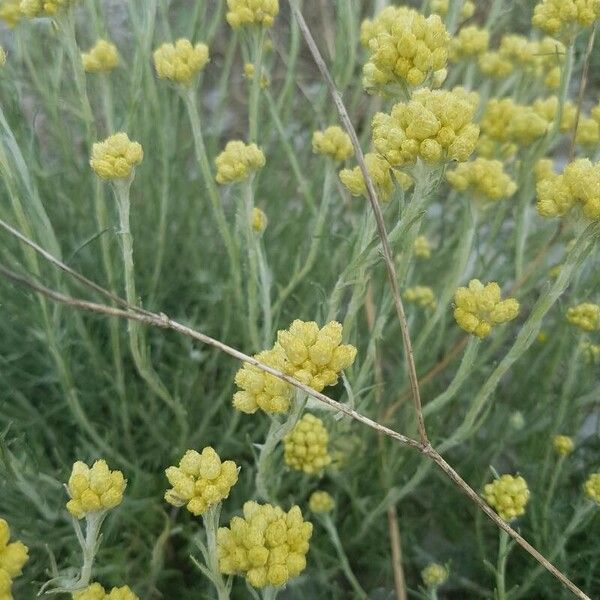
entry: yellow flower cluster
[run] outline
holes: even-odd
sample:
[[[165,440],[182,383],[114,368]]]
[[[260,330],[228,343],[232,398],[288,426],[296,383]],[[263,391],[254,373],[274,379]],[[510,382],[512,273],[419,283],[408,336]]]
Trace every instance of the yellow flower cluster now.
[[[592,473],[584,484],[584,489],[586,494],[589,498],[595,502],[600,504],[600,473]]]
[[[521,476],[514,476],[506,474],[495,480],[495,482],[484,485],[484,495],[487,502],[490,506],[496,510],[500,517],[506,521],[510,521],[524,514],[526,505],[528,501],[530,493],[525,479]]]
[[[368,52],[368,60],[363,69],[363,86],[368,89],[375,89],[394,83],[408,84],[410,86],[420,86],[430,74],[444,70],[447,62],[448,54],[449,36],[439,15],[433,15],[427,18],[411,8],[390,6],[381,11],[373,20],[365,20],[361,27],[361,42]]]
[[[483,74],[496,79],[501,79],[506,77],[512,73],[513,69],[513,64],[505,58],[497,51],[488,51],[479,56],[478,63],[479,68]]]
[[[578,123],[576,134],[576,141],[578,144],[587,148],[593,148],[599,145],[600,139],[600,124],[593,117],[582,116],[581,117]]]
[[[264,167],[266,163],[265,156],[255,143],[247,145],[241,141],[237,140],[228,142],[224,150],[219,154],[215,160],[215,164],[217,169],[216,180],[218,184],[226,184],[241,181],[248,178],[255,171]]]
[[[538,99],[533,103],[532,108],[535,113],[544,119],[550,124],[554,121],[559,105],[559,100],[557,96],[551,96],[544,99]],[[559,124],[559,132],[564,133],[568,132],[573,129],[575,122],[577,110],[576,106],[570,101],[566,101],[563,106],[563,110],[561,120]]]
[[[448,571],[446,567],[437,563],[430,563],[421,571],[421,575],[424,585],[428,588],[437,588],[448,580]]]
[[[333,498],[329,493],[325,491],[317,490],[310,495],[309,502],[309,507],[312,512],[317,514],[320,513],[327,513],[332,511],[335,506],[335,502]]]
[[[53,16],[61,10],[68,9],[80,0],[21,0],[20,7],[21,12],[26,16],[31,18],[45,16]]]
[[[473,25],[462,28],[452,40],[450,47],[449,57],[453,62],[457,62],[461,60],[468,60],[482,55],[488,50],[489,42],[489,31]]]
[[[238,474],[236,463],[230,460],[222,462],[216,451],[211,446],[203,448],[202,453],[192,450],[188,450],[181,459],[178,467],[172,466],[168,467],[165,472],[172,489],[167,490],[164,497],[166,501],[174,506],[180,507],[186,505],[187,510],[196,516],[201,515],[213,505],[228,497],[231,488],[237,482]]]
[[[404,295],[407,302],[414,303],[426,309],[435,309],[437,302],[432,288],[427,286],[414,286],[406,289]]]
[[[90,162],[90,166],[99,177],[110,180],[119,179],[126,179],[132,176],[134,168],[142,162],[143,158],[143,150],[141,145],[137,142],[131,141],[126,133],[120,132],[109,137],[104,141],[93,144]]]
[[[217,538],[220,571],[228,575],[239,574],[244,576],[249,584],[257,588],[262,588],[268,585],[280,587],[301,573],[306,568],[306,557],[312,532],[312,523],[303,520],[301,509],[295,505],[286,513],[281,508],[267,504],[261,505],[253,501],[244,503],[243,511],[244,517],[235,517],[231,520],[229,528],[219,528]]]
[[[255,206],[252,211],[251,226],[254,232],[259,233],[263,233],[266,228],[268,224],[268,219],[266,215],[262,210]]]
[[[106,592],[104,588],[98,583],[93,583],[83,590],[72,593],[72,600],[139,600],[139,596],[132,591],[129,586],[113,587],[110,592]]]
[[[28,548],[20,541],[9,543],[10,539],[10,529],[8,524],[5,520],[0,518],[0,600],[12,600],[11,590],[13,581],[15,578],[21,575],[23,566],[28,561]]]
[[[89,73],[93,73],[110,72],[118,65],[119,59],[116,46],[104,39],[100,39],[96,43],[88,52],[82,53],[81,57],[84,70]]]
[[[594,331],[600,327],[600,305],[587,302],[570,308],[567,310],[566,317],[569,323],[587,332]]]
[[[552,89],[556,89],[560,86],[561,70],[561,66],[564,64],[566,55],[566,48],[561,42],[551,37],[545,37],[537,43],[538,47],[536,53],[536,58],[539,74],[544,78],[544,82],[547,87]]]
[[[470,190],[477,198],[482,198],[489,201],[495,201],[512,196],[517,188],[515,182],[504,172],[503,163],[497,160],[491,160],[484,158],[478,158],[471,162],[459,164],[454,170],[447,173],[447,179],[451,186],[460,191]]]
[[[514,143],[520,146],[529,146],[546,134],[550,123],[541,116],[530,106],[517,104],[510,97],[501,99],[492,99],[488,101],[481,122],[481,130],[485,135],[500,144],[508,142]]]
[[[247,26],[271,27],[279,11],[279,0],[227,0],[227,5],[229,10],[226,15],[226,20],[232,28]]]
[[[572,438],[568,436],[564,435],[555,435],[553,438],[553,447],[556,453],[560,456],[566,456],[572,453],[574,449],[574,443]]]
[[[82,519],[90,513],[102,512],[118,506],[123,501],[123,494],[127,483],[122,472],[117,470],[111,471],[104,460],[98,460],[90,467],[82,461],[75,462],[68,483],[68,490],[71,498],[66,505],[67,510],[78,519]]]
[[[389,163],[382,157],[374,153],[367,153],[364,157],[368,173],[376,189],[378,199],[382,202],[388,202],[394,189],[394,184]],[[367,190],[365,181],[360,167],[357,166],[352,169],[342,169],[339,174],[340,180],[343,184],[350,192],[353,196],[367,195]],[[402,175],[394,172],[394,176]]]
[[[479,98],[477,93],[467,91],[462,88],[456,88],[452,91],[423,89],[413,93],[410,102],[394,104],[390,114],[377,113],[372,122],[372,135],[374,148],[393,166],[411,165],[419,158],[431,164],[447,160],[466,161],[474,150],[478,140],[479,128],[473,121]]]
[[[454,297],[455,308],[454,313],[455,320],[462,329],[480,338],[485,338],[491,331],[494,325],[507,322],[517,317],[519,312],[519,304],[517,300],[512,298],[501,300],[501,291],[499,285],[494,281],[484,286],[478,279],[472,279],[467,287],[457,288]]]
[[[296,319],[287,330],[279,330],[277,336],[277,342],[285,354],[285,361],[284,368],[285,372],[306,385],[320,392],[327,386],[331,386],[337,383],[339,374],[353,364],[358,349],[348,344],[342,344],[343,329],[340,323],[332,321],[320,328],[315,321],[306,322]]]
[[[312,147],[314,153],[327,155],[337,161],[343,161],[349,158],[354,152],[351,140],[348,134],[340,126],[331,126],[322,131],[314,131],[312,139]]]
[[[427,237],[423,235],[419,235],[415,240],[413,246],[413,251],[415,256],[419,258],[428,259],[431,257],[431,245]]]
[[[572,39],[580,29],[593,25],[600,17],[600,2],[596,0],[541,0],[535,7],[532,21],[533,25],[541,29],[551,36],[568,41]]]
[[[209,61],[209,50],[207,44],[199,43],[194,46],[190,40],[182,38],[178,40],[173,44],[169,43],[165,43],[155,50],[153,54],[154,63],[157,75],[161,79],[165,79],[180,84],[189,85],[204,68]]]
[[[278,378],[248,363],[244,363],[243,367],[236,372],[235,383],[242,390],[235,393],[233,397],[233,404],[236,409],[247,414],[254,414],[259,408],[267,413],[280,413],[285,412],[289,409],[292,395],[292,390],[290,385]],[[254,358],[267,365],[280,371],[284,371],[286,358],[282,348],[277,344],[271,349],[257,354]]]
[[[528,71],[533,69],[537,66],[536,56],[539,50],[537,42],[531,41],[522,35],[514,34],[507,34],[502,37],[498,51],[501,57],[511,62],[516,67]]]
[[[431,11],[444,16],[448,13],[449,5],[449,0],[431,0]],[[459,16],[463,19],[467,19],[474,15],[475,9],[475,3],[471,0],[465,0],[462,5],[461,10]]]
[[[244,79],[251,81],[254,79],[255,69],[254,64],[250,63],[244,63]],[[260,85],[261,89],[267,89],[270,84],[268,76],[264,71],[261,71]]]
[[[600,362],[600,344],[594,344],[588,340],[583,340],[581,343],[581,350],[588,363],[593,364]]]
[[[0,0],[0,20],[3,20],[10,28],[14,28],[20,21],[23,15],[20,6],[20,0]]]
[[[300,419],[291,432],[284,437],[284,459],[286,464],[293,469],[304,472],[310,475],[319,474],[325,467],[331,463],[331,457],[328,452],[328,446],[329,436],[322,420],[311,414],[307,413]]]
[[[555,174],[546,160],[535,170],[538,178],[536,189],[537,193],[537,209],[541,216],[548,217],[555,217],[565,215],[576,203],[580,204],[585,216],[592,220],[600,220],[600,162],[595,164],[587,159],[576,159],[565,167],[563,174]]]

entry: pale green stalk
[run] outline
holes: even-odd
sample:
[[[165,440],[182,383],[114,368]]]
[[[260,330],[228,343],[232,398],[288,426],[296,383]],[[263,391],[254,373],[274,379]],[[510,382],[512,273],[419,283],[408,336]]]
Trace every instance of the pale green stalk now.
[[[203,516],[203,520],[207,541],[206,549],[207,567],[211,575],[211,580],[216,589],[217,595],[217,600],[229,600],[230,596],[229,588],[225,583],[219,568],[218,552],[217,545],[217,531],[219,527],[219,521],[221,510],[221,503],[219,502],[209,508]]]
[[[248,314],[247,322],[250,339],[254,351],[258,351],[261,346],[258,324],[258,273],[257,240],[253,233],[252,226],[252,215],[254,206],[253,199],[253,192],[252,183],[253,177],[249,177],[247,181],[243,184],[244,208],[240,213],[243,217],[240,226],[245,235],[246,247],[248,258],[247,288],[245,294],[247,298]]]
[[[547,542],[549,528],[550,508],[565,458],[564,454],[559,456],[554,466],[549,484],[546,493],[542,513],[542,532],[543,540]]]
[[[249,107],[249,142],[258,143],[259,118],[260,93],[261,89],[262,69],[263,50],[265,35],[264,30],[262,27],[259,32],[252,31],[253,61],[254,73],[251,85]]]
[[[496,571],[496,593],[495,600],[506,600],[506,565],[508,556],[510,552],[511,546],[509,543],[509,536],[504,530],[500,529],[499,532],[499,541]]]
[[[87,587],[90,584],[93,565],[100,541],[100,530],[107,513],[106,511],[89,513],[86,517],[86,532],[85,539],[82,539],[78,521],[74,521],[78,538],[82,549],[83,557],[83,561],[77,586],[78,589]]]
[[[320,515],[320,519],[336,551],[340,564],[342,570],[346,578],[350,584],[357,598],[364,600],[368,600],[368,596],[353,572],[336,527],[329,514]]]
[[[265,442],[261,447],[256,467],[255,485],[257,497],[262,500],[271,501],[275,498],[270,490],[269,480],[273,477],[271,469],[272,454],[277,446],[289,432],[290,433],[298,421],[306,403],[306,399],[301,393],[294,393],[291,410],[283,422],[279,421],[276,416],[271,416],[271,424]]]

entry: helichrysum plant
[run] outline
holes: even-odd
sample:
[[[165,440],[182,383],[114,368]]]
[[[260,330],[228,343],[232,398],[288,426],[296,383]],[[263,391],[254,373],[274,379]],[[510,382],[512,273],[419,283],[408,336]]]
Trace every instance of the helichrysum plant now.
[[[216,182],[222,185],[242,181],[248,178],[252,173],[263,168],[266,163],[265,157],[261,149],[255,144],[246,144],[241,141],[237,140],[228,142],[224,150],[219,154],[215,160],[216,172]]]
[[[108,73],[117,67],[119,62],[118,52],[116,46],[112,43],[106,40],[100,39],[87,52],[83,52],[81,56],[84,70],[88,73]]]
[[[191,41],[187,39],[179,39],[173,44],[169,43],[165,43],[155,50],[153,55],[154,63],[157,75],[160,79],[165,79],[183,85],[190,85],[201,71],[204,69],[209,60],[209,50],[207,44],[199,43],[193,45]]]
[[[284,459],[286,464],[293,469],[312,475],[319,475],[331,462],[331,457],[328,451],[329,434],[322,420],[307,412],[284,439]]]
[[[231,487],[237,482],[238,476],[237,465],[232,460],[221,461],[220,457],[212,447],[205,447],[201,453],[194,450],[188,450],[179,462],[179,467],[171,466],[166,471],[167,478],[173,487],[165,492],[165,500],[175,506],[185,506],[189,512],[196,516],[202,515],[211,506],[228,497]]]
[[[523,477],[506,474],[484,486],[484,495],[487,502],[500,516],[503,520],[510,521],[524,514],[525,510],[530,494],[526,481]]]
[[[304,521],[300,508],[294,505],[287,513],[279,507],[268,504],[259,504],[255,502],[245,502],[242,517],[233,517],[228,528],[220,528],[217,537],[219,557],[219,567],[222,573],[230,575],[243,575],[252,587],[262,588],[268,585],[277,587],[282,586],[302,572],[306,567],[306,557],[313,528],[310,522]]]
[[[129,179],[133,174],[135,167],[141,163],[143,159],[143,153],[142,146],[137,142],[131,141],[126,133],[121,132],[111,136],[102,142],[94,143],[90,163],[91,167],[97,175],[103,179],[110,180],[122,180]]]
[[[12,599],[11,589],[13,580],[21,575],[24,566],[28,559],[28,549],[21,541],[10,541],[11,535],[10,529],[8,524],[4,519],[0,518],[0,598],[8,600]]]

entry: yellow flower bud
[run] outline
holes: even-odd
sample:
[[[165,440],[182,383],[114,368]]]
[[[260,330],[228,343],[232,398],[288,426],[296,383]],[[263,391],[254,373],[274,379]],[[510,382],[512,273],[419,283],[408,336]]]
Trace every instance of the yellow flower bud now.
[[[513,180],[505,172],[501,161],[478,158],[471,162],[459,164],[454,170],[447,173],[447,179],[451,186],[460,191],[470,191],[476,198],[488,201],[495,201],[512,196],[517,188]]]
[[[216,180],[218,184],[226,184],[241,181],[248,178],[253,172],[264,167],[266,163],[263,152],[254,143],[247,145],[240,141],[229,141],[222,152],[216,157],[215,164],[217,169]]]
[[[330,494],[325,491],[319,490],[312,493],[309,499],[309,506],[310,510],[314,513],[326,513],[331,512],[334,508],[335,504],[334,500]]]
[[[561,456],[566,456],[574,451],[574,443],[572,438],[568,436],[564,435],[556,435],[553,439],[553,446],[556,453]]]
[[[448,578],[448,569],[442,565],[435,563],[430,563],[421,571],[421,575],[424,585],[428,588],[437,588],[446,582]]]
[[[54,16],[60,11],[69,9],[80,1],[78,0],[21,0],[20,7],[21,12],[27,17],[32,18],[46,16]]]
[[[600,504],[600,473],[592,473],[584,484],[584,490],[587,497],[596,503]]]
[[[117,49],[115,45],[105,40],[99,39],[96,43],[88,52],[82,53],[82,61],[84,70],[89,73],[111,72],[118,64],[119,60]]]
[[[111,136],[102,142],[94,143],[92,149],[92,155],[90,161],[90,166],[99,177],[110,180],[121,179],[129,179],[133,174],[134,168],[142,162],[143,156],[143,150],[139,143],[131,141],[126,133],[121,132]]]
[[[429,241],[426,236],[420,234],[415,240],[413,247],[413,251],[415,256],[419,258],[428,259],[431,257],[431,245]]]
[[[279,11],[279,0],[227,0],[227,5],[229,10],[226,15],[226,20],[232,28],[244,27],[248,26],[271,27]]]
[[[404,295],[407,302],[414,303],[423,308],[434,310],[437,304],[433,289],[427,286],[414,286],[406,289]]]
[[[3,0],[0,4],[0,20],[3,20],[7,24],[9,28],[14,28],[20,21],[23,16],[20,6],[21,0]]]
[[[209,52],[207,44],[199,43],[194,46],[189,39],[178,39],[174,44],[168,43],[162,44],[153,54],[154,63],[157,75],[161,79],[165,79],[183,85],[190,85],[204,68],[209,61]]]
[[[506,521],[510,521],[524,514],[526,505],[528,501],[530,493],[526,482],[523,477],[505,474],[492,483],[484,485],[484,496],[489,505],[496,510],[500,517]]]
[[[284,439],[284,459],[286,464],[296,470],[302,471],[310,475],[318,475],[331,461],[331,457],[328,452],[328,444],[329,436],[322,420],[307,412]]]
[[[354,152],[351,140],[348,134],[338,126],[331,126],[322,131],[314,131],[312,139],[312,147],[314,153],[327,155],[337,161],[343,161],[350,157]]]
[[[571,324],[585,331],[590,332],[600,328],[600,305],[591,303],[582,303],[568,309],[566,315],[567,321]]]
[[[595,0],[541,0],[535,7],[531,23],[553,37],[567,41],[572,40],[581,29],[591,26],[600,19],[600,4]]]
[[[257,233],[263,233],[267,226],[268,222],[267,216],[260,208],[254,207],[252,211],[251,228]]]

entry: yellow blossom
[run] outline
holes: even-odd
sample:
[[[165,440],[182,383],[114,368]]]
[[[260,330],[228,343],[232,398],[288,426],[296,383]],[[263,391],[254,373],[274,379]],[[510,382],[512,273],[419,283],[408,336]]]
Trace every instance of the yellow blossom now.
[[[546,33],[559,39],[570,41],[580,29],[593,25],[600,17],[600,2],[596,0],[541,0],[535,7],[532,19],[533,25],[541,29]]]
[[[553,438],[553,447],[556,453],[561,456],[566,456],[572,453],[574,448],[574,443],[572,438],[568,436],[564,435],[555,435]]]
[[[222,462],[219,456],[211,446],[203,448],[202,453],[192,450],[188,450],[180,461],[178,467],[172,466],[166,469],[165,473],[172,487],[165,494],[165,500],[175,506],[186,506],[187,510],[196,516],[202,515],[209,508],[224,499],[228,497],[230,490],[237,481],[238,477],[237,465],[233,461],[229,460]]]
[[[5,600],[12,600],[11,591],[13,580],[22,574],[23,565],[28,561],[28,549],[21,541],[10,542],[10,529],[8,524],[5,520],[0,518],[0,599]]]
[[[255,143],[247,145],[238,140],[228,142],[224,150],[219,154],[215,160],[215,164],[217,169],[216,180],[218,184],[226,184],[241,181],[248,178],[255,171],[264,167],[266,163],[264,154]]]
[[[382,155],[391,166],[412,165],[419,158],[430,164],[451,160],[465,162],[475,149],[479,133],[479,127],[472,122],[475,114],[479,98],[477,93],[467,91],[462,88],[455,88],[451,91],[422,89],[413,93],[410,101],[395,104],[390,113],[377,113],[372,120],[372,132],[373,144],[378,153]]]
[[[93,583],[83,590],[72,593],[72,600],[139,600],[139,596],[134,593],[128,586],[114,587],[107,593],[103,587],[98,583]]]
[[[437,302],[432,288],[427,286],[417,286],[413,287],[410,287],[405,290],[404,296],[407,302],[414,303],[423,308],[428,309],[435,309]]]
[[[576,142],[582,146],[589,148],[595,148],[600,143],[600,125],[594,118],[582,116],[578,123],[576,135]]]
[[[242,574],[252,587],[262,588],[268,585],[279,587],[300,574],[306,568],[306,557],[312,532],[312,523],[303,520],[301,509],[295,505],[286,513],[281,508],[267,504],[261,505],[255,502],[245,502],[243,510],[244,517],[235,517],[231,520],[229,528],[219,528],[217,536],[217,544],[220,572],[227,575]]]
[[[365,20],[361,27],[361,41],[367,50],[368,60],[363,69],[363,84],[365,88],[376,91],[390,84],[399,83],[413,87],[421,86],[429,75],[446,67],[448,55],[449,36],[440,17],[436,15],[426,17],[411,8],[390,6],[385,8],[372,20]]]
[[[584,357],[589,364],[595,364],[600,362],[600,344],[594,344],[588,340],[583,340],[580,347]]]
[[[268,223],[268,219],[266,215],[260,208],[254,207],[252,211],[251,226],[254,232],[259,233],[263,233],[266,228]]]
[[[244,68],[244,78],[250,81],[254,80],[255,69],[254,64],[250,63],[245,63]],[[260,85],[261,89],[267,89],[270,84],[269,79],[266,73],[263,71],[261,72]]]
[[[454,296],[455,309],[454,316],[457,323],[462,329],[478,337],[483,338],[487,336],[495,325],[507,322],[516,318],[519,312],[519,302],[512,298],[501,300],[501,291],[499,286],[495,281],[484,286],[478,279],[472,279],[467,287],[462,287],[457,289]]]
[[[31,18],[45,16],[52,16],[56,14],[61,10],[66,10],[80,1],[78,0],[21,0],[20,7],[22,13],[26,16]]]
[[[446,16],[448,12],[449,6],[449,0],[431,0],[431,10],[436,13],[442,16]],[[475,9],[475,3],[471,0],[465,0],[462,5],[461,10],[459,16],[463,19],[467,19],[474,15]]]
[[[556,95],[543,99],[538,99],[533,103],[532,108],[535,113],[544,119],[550,124],[553,123],[559,106],[559,100]],[[576,106],[570,101],[566,101],[563,106],[563,110],[561,120],[559,124],[559,131],[562,133],[570,132],[574,127],[577,110]]]
[[[450,59],[455,62],[462,60],[467,60],[472,59],[481,55],[487,51],[489,43],[489,31],[473,25],[462,28],[452,40],[450,48]]]
[[[529,71],[534,69],[537,63],[538,44],[529,40],[524,36],[516,34],[507,34],[502,37],[498,51],[500,56],[506,60],[510,61],[515,66],[523,70]]]
[[[389,164],[386,160],[374,153],[367,153],[364,157],[368,173],[376,189],[377,195],[380,202],[385,202],[389,201],[394,188],[392,176],[392,171]],[[357,166],[352,169],[342,169],[339,173],[339,179],[350,192],[353,196],[367,195],[367,190],[365,181],[360,167]]]
[[[118,65],[119,58],[116,46],[107,40],[99,39],[96,43],[88,52],[82,53],[82,61],[85,72],[91,73],[110,72]]]
[[[20,6],[21,0],[0,0],[0,20],[3,20],[7,24],[9,28],[14,28],[20,21],[23,16]]]
[[[331,126],[322,131],[314,131],[312,139],[312,147],[314,153],[326,155],[337,161],[343,161],[349,158],[354,152],[351,140],[348,134],[340,126]]]
[[[419,235],[415,240],[413,247],[413,251],[415,256],[419,258],[428,259],[431,257],[431,245],[427,237],[423,235]]]
[[[587,332],[593,331],[599,328],[600,324],[600,305],[586,302],[570,308],[567,310],[566,317],[569,323]]]
[[[227,21],[232,28],[248,26],[252,26],[271,27],[279,11],[279,0],[227,0],[228,11],[226,15]]]
[[[484,495],[487,502],[498,514],[504,521],[510,521],[524,514],[526,505],[528,501],[530,493],[524,477],[505,474],[491,483],[485,485],[484,490]]]
[[[502,56],[496,51],[488,51],[480,55],[478,61],[479,68],[486,76],[498,79],[503,79],[512,73],[513,69],[513,63]]]
[[[585,483],[584,488],[585,492],[589,499],[599,504],[600,504],[600,473],[592,473],[589,477]]]
[[[110,180],[117,179],[127,179],[132,176],[135,166],[141,164],[143,157],[143,152],[142,147],[139,143],[131,141],[126,133],[120,132],[109,137],[104,141],[93,144],[90,166],[99,177]]]
[[[326,513],[331,512],[334,508],[335,504],[334,500],[330,494],[325,491],[319,490],[312,493],[309,499],[309,506],[310,510],[314,513]]]
[[[436,588],[445,583],[448,578],[448,569],[442,565],[435,563],[430,563],[421,571],[421,575],[424,585],[428,588]]]
[[[477,198],[482,198],[488,201],[495,201],[512,196],[517,188],[513,180],[505,173],[502,161],[478,158],[471,162],[459,164],[455,169],[447,173],[447,179],[451,186],[460,191],[468,190]]]
[[[104,460],[97,460],[91,468],[85,463],[80,461],[75,462],[68,483],[68,490],[71,498],[66,505],[68,511],[77,519],[81,519],[89,514],[109,510],[121,504],[125,488],[127,483],[121,471],[111,471]]]
[[[165,79],[179,84],[188,85],[192,83],[209,61],[209,50],[206,44],[200,43],[193,45],[190,40],[181,38],[173,44],[169,43],[165,43],[155,50],[153,54],[154,63],[157,75],[161,79]]]
[[[284,462],[293,469],[312,475],[319,474],[331,461],[331,457],[328,452],[328,446],[329,436],[322,420],[311,414],[307,413],[298,422],[290,433],[284,437]]]
[[[306,385],[320,392],[327,386],[331,386],[337,383],[339,374],[353,364],[357,351],[354,346],[342,343],[343,330],[340,323],[332,321],[320,328],[315,321],[306,322],[296,319],[287,330],[280,330],[277,334],[277,341],[285,356],[284,368],[285,372]]]

